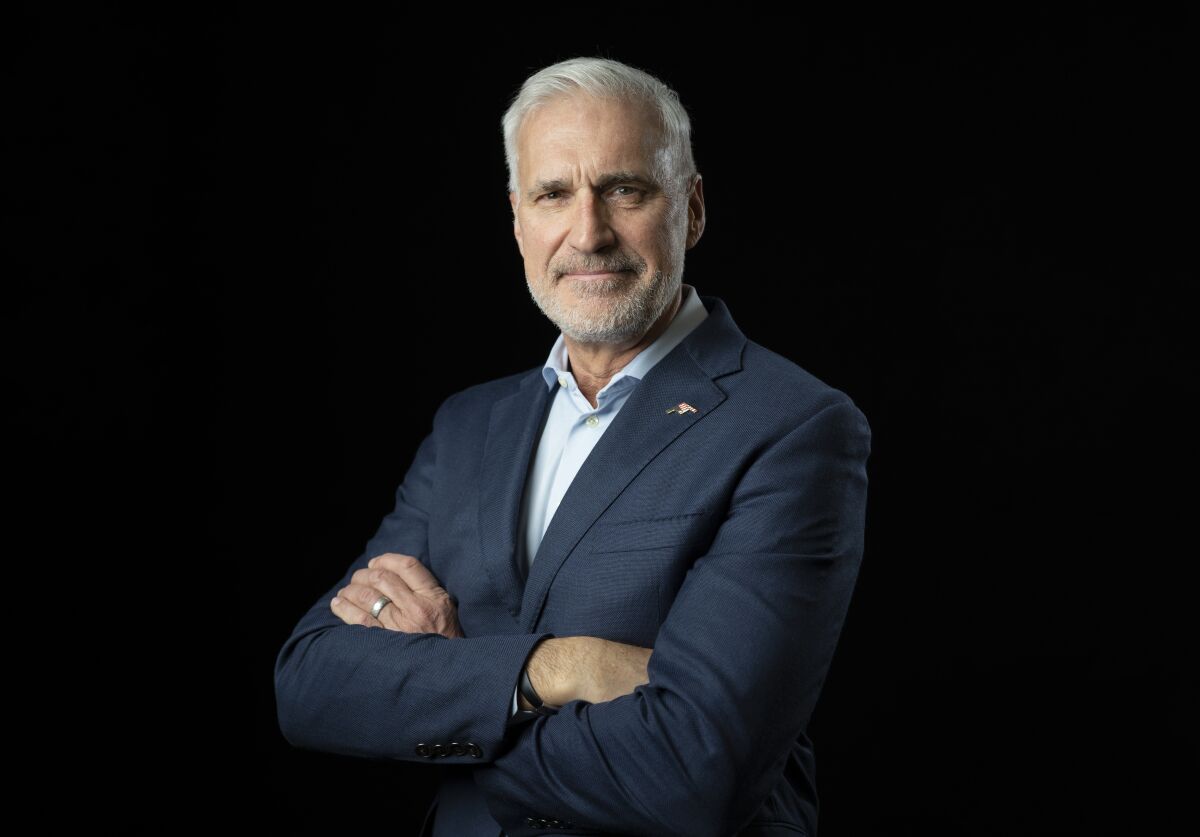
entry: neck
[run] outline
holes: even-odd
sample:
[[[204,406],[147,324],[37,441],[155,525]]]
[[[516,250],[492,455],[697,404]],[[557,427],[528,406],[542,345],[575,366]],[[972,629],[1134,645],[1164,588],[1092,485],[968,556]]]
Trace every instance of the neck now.
[[[563,336],[568,355],[568,366],[574,377],[581,392],[593,407],[597,406],[596,395],[609,381],[618,372],[665,331],[681,305],[682,292],[682,287],[660,316],[641,337],[624,343],[579,343],[564,334]]]

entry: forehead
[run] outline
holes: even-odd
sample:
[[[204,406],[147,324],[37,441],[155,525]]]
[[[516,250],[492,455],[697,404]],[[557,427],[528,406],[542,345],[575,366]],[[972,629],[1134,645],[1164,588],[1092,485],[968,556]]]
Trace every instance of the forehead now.
[[[649,176],[661,171],[666,157],[659,117],[650,103],[600,99],[579,93],[555,98],[541,105],[526,118],[518,137],[520,178],[524,182],[547,178],[570,178],[606,170],[640,170]]]

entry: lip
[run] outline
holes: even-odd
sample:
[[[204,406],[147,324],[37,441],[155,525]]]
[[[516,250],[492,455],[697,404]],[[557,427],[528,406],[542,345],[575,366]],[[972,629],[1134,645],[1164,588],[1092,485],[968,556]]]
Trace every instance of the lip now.
[[[583,279],[593,279],[605,277],[616,276],[627,271],[619,271],[617,272],[598,272],[572,273],[564,274],[564,276]]]

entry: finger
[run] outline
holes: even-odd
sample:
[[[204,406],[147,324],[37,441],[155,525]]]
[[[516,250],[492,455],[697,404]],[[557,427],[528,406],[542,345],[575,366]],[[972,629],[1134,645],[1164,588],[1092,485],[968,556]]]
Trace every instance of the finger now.
[[[382,594],[391,599],[379,609],[377,620],[384,628],[412,633],[440,632],[431,613],[431,604],[420,597],[405,589],[396,592],[396,598],[375,586],[353,583],[339,590],[338,595],[348,600],[358,608],[369,615]]]
[[[413,591],[401,576],[391,570],[379,566],[374,567],[362,567],[355,571],[350,579],[351,583],[369,587],[376,587],[382,592],[395,600],[405,596],[411,596]]]
[[[427,631],[398,608],[395,602],[387,602],[380,608],[378,618],[370,615],[381,594],[378,589],[351,584],[341,589],[335,597],[343,608],[350,608],[339,615],[350,624],[360,624],[372,627],[380,627],[387,630],[411,633],[418,633]],[[338,612],[338,607],[331,602],[331,608]]]
[[[380,594],[386,595],[404,613],[413,614],[419,611],[424,612],[425,608],[418,597],[401,576],[381,566],[370,568],[363,566],[352,575],[350,587],[360,588],[354,592],[361,598],[351,598],[355,603],[369,610]]]
[[[448,595],[442,591],[432,597],[428,594],[415,594],[405,588],[397,593],[398,598],[388,597],[392,601],[380,608],[378,617],[385,628],[412,633],[438,633],[447,636],[463,636],[452,602],[448,606]],[[352,583],[341,589],[338,594],[349,599],[358,607],[369,612],[382,593],[387,596],[387,590],[381,591],[377,586]],[[371,573],[386,572],[372,569]]]
[[[441,586],[439,580],[414,556],[404,554],[386,553],[375,557],[368,561],[368,567],[372,568],[377,567],[388,569],[401,577],[412,591],[417,592]]]
[[[358,609],[370,615],[381,595],[386,596],[390,601],[384,604],[380,610],[378,617],[373,617],[385,625],[399,618],[404,609],[399,593],[394,597],[386,590],[382,590],[374,586],[355,583],[351,583],[337,592],[337,596],[347,601]],[[412,596],[411,591],[408,596]]]
[[[333,613],[343,620],[346,624],[361,625],[368,627],[383,627],[382,623],[367,611],[355,606],[352,602],[341,596],[334,596],[331,601],[330,606]]]

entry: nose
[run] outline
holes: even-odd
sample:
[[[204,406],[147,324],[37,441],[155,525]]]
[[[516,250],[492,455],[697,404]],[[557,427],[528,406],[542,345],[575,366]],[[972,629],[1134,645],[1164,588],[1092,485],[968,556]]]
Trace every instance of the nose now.
[[[590,190],[580,189],[578,194],[570,239],[570,243],[580,252],[593,252],[602,250],[615,242],[615,233],[610,223],[609,210],[603,199]]]

